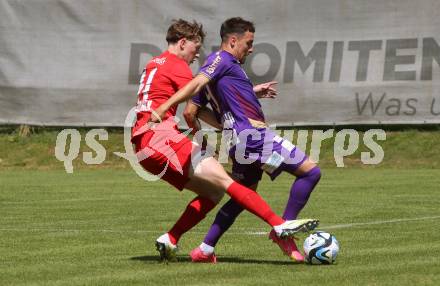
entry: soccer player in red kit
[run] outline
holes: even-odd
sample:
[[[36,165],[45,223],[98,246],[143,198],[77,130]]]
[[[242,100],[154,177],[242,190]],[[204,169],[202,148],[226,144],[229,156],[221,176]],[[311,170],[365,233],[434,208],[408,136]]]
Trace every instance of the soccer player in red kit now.
[[[154,110],[165,103],[175,93],[193,79],[189,65],[197,57],[205,35],[201,25],[196,22],[191,23],[179,18],[169,27],[166,38],[168,45],[167,51],[149,61],[143,72],[138,93],[137,114],[137,120],[132,129],[132,141],[135,145],[136,153],[138,159],[143,168],[151,173],[159,176],[179,190],[186,188],[199,195],[190,202],[179,219],[171,229],[156,240],[156,246],[162,260],[176,261],[177,243],[182,235],[200,222],[215,205],[219,203],[225,192],[241,206],[259,217],[272,226],[277,236],[282,237],[290,236],[299,231],[308,231],[313,229],[318,225],[318,220],[308,219],[285,221],[274,213],[266,202],[255,192],[233,181],[227,174],[219,163],[212,157],[202,155],[200,146],[196,143],[191,141],[183,134],[179,132],[174,117],[176,113],[177,106],[173,106],[159,116],[161,120],[157,119]]]

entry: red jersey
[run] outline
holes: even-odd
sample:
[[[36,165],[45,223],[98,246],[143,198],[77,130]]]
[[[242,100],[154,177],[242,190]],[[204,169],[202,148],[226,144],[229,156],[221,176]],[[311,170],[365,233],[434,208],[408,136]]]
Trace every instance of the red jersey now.
[[[140,80],[140,84],[138,92],[138,100],[136,110],[137,116],[137,120],[132,129],[132,138],[144,133],[141,129],[149,120],[151,115],[151,110],[154,110],[164,103],[175,93],[189,82],[193,77],[189,66],[184,60],[169,52],[167,50],[159,56],[152,58],[147,64],[143,72]],[[177,108],[176,106],[168,110],[163,120],[171,116],[175,116]]]

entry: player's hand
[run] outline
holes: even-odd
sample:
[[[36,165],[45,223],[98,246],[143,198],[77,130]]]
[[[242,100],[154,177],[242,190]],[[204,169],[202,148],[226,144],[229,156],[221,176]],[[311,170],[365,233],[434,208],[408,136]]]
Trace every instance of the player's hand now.
[[[167,111],[167,109],[162,105],[155,110],[152,110],[151,116],[149,120],[149,122],[158,123],[162,122],[162,120],[164,117]]]
[[[275,98],[277,95],[277,90],[275,89],[275,85],[279,82],[274,81],[270,81],[272,82],[269,82],[261,84],[254,86],[254,88],[253,89],[256,94],[257,98]]]

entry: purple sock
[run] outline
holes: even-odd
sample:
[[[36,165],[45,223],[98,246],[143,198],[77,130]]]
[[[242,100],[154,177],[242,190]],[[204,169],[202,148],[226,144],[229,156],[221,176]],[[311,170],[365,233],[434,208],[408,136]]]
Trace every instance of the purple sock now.
[[[299,213],[303,208],[307,202],[309,198],[311,193],[316,185],[319,181],[321,176],[320,168],[317,166],[312,169],[306,173],[301,176],[298,176],[292,185],[289,198],[283,215],[283,219],[288,220],[292,220],[296,219]]]
[[[223,234],[223,233],[227,231],[234,222],[236,218],[243,210],[241,206],[231,199],[227,203],[223,205],[221,209],[218,212],[215,219],[208,232],[204,239],[204,243],[214,247]]]

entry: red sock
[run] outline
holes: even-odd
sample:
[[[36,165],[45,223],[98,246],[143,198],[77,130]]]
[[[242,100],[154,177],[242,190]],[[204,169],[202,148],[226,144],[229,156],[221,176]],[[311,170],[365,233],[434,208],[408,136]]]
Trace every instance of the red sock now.
[[[236,182],[234,182],[228,187],[227,192],[231,198],[244,208],[259,217],[272,226],[283,224],[284,220],[273,212],[270,207],[261,197],[261,196],[254,191],[241,185]]]
[[[185,210],[179,219],[176,223],[168,233],[171,243],[176,244],[182,235],[196,225],[205,218],[206,214],[217,205],[209,199],[198,196],[193,200],[189,203]]]

